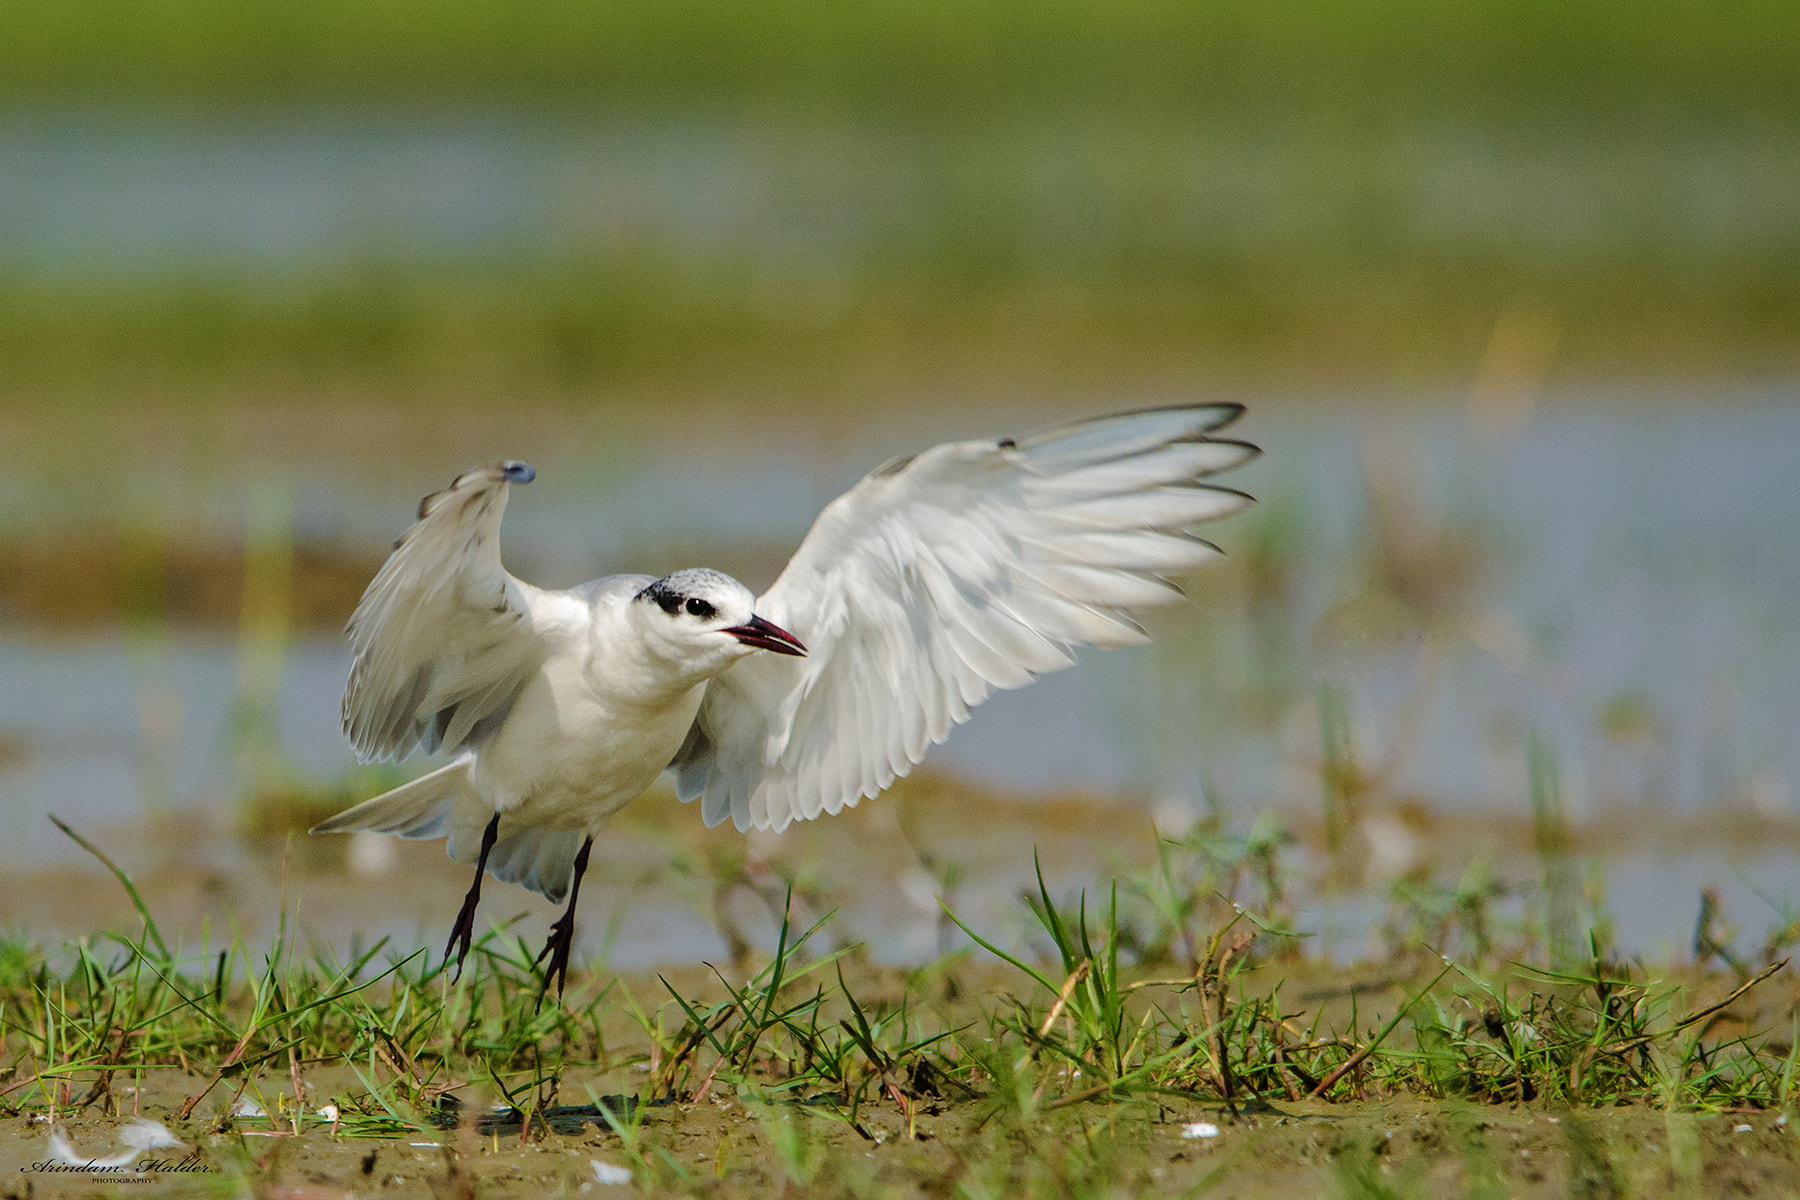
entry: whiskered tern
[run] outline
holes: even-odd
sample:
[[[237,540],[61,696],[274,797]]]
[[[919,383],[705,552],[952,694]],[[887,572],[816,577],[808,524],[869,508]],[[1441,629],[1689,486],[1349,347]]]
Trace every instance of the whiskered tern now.
[[[484,872],[567,904],[537,961],[548,960],[539,997],[566,982],[578,894],[594,840],[608,818],[672,768],[681,800],[700,799],[704,821],[770,830],[841,811],[905,775],[986,697],[1071,665],[1078,646],[1116,647],[1147,640],[1132,612],[1177,601],[1182,592],[1165,577],[1200,566],[1219,552],[1191,528],[1242,511],[1251,498],[1209,479],[1256,456],[1256,446],[1215,435],[1239,417],[1241,406],[1220,404],[1119,413],[1022,437],[949,443],[882,465],[825,508],[778,579],[761,597],[717,570],[610,576],[561,592],[536,588],[503,569],[498,536],[511,485],[532,482],[533,468],[511,460],[470,471],[420,503],[418,516],[365,592],[347,628],[356,655],[343,702],[343,729],[361,761],[402,759],[417,749],[455,756],[446,766],[322,822],[313,832],[378,831],[410,838],[446,837],[448,855],[477,869],[444,951],[460,965],[469,950]]]

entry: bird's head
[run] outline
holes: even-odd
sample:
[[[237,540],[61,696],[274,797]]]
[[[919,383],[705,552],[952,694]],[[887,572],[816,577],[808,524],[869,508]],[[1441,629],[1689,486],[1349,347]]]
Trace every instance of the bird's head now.
[[[717,571],[690,568],[655,581],[636,594],[633,601],[638,626],[662,654],[701,676],[713,675],[755,651],[764,650],[786,655],[805,656],[806,649],[796,637],[753,612],[754,595],[743,584]]]

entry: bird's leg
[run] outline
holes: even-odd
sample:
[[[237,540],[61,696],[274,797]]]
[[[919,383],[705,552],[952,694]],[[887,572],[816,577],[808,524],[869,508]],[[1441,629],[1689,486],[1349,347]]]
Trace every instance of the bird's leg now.
[[[553,924],[550,936],[536,961],[542,963],[547,955],[550,960],[544,976],[538,1001],[540,1009],[553,977],[557,978],[559,1002],[562,996],[573,945],[574,919],[580,885],[588,863],[593,840],[590,835],[583,843],[574,860],[573,873],[568,903],[563,915]]]
[[[464,900],[444,951],[444,962],[448,965],[452,949],[461,941],[461,948],[456,957],[457,978],[459,979],[464,959],[471,946],[474,920],[487,860],[497,838],[500,815],[497,811],[484,830],[474,878]]]

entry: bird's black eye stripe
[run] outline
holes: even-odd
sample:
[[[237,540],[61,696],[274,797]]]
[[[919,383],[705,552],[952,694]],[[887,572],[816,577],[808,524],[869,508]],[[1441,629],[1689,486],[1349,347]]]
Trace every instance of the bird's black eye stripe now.
[[[638,593],[635,599],[648,600],[656,604],[667,614],[674,615],[681,611],[683,597],[677,592],[667,586],[665,580],[657,580]]]
[[[690,615],[702,619],[711,618],[715,613],[714,607],[708,602],[698,598],[688,598],[685,603],[686,612]]]

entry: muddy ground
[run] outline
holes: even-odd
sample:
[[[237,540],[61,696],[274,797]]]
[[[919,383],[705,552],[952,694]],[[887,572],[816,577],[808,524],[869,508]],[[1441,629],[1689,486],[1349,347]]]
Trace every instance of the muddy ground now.
[[[164,1151],[164,1170],[93,1178],[33,1170],[47,1156],[44,1118],[17,1116],[0,1127],[3,1196],[248,1195],[286,1198],[368,1196],[394,1197],[699,1196],[1200,1195],[1223,1197],[1380,1196],[1800,1196],[1800,1152],[1795,1131],[1777,1113],[1669,1114],[1642,1108],[1579,1111],[1432,1103],[1406,1099],[1360,1105],[1262,1104],[1232,1115],[1220,1108],[1172,1100],[1160,1108],[1077,1105],[1026,1124],[992,1118],[980,1102],[920,1105],[911,1125],[892,1103],[865,1108],[858,1122],[870,1137],[799,1107],[756,1108],[724,1095],[698,1103],[651,1109],[638,1126],[636,1155],[614,1131],[588,1123],[577,1132],[478,1132],[472,1128],[387,1140],[334,1137],[323,1122],[296,1138],[236,1127],[216,1111],[172,1126],[188,1148]],[[111,1154],[123,1119],[80,1114],[65,1121],[71,1142],[83,1153]],[[192,1080],[146,1079],[140,1108],[167,1118],[171,1102]],[[594,1161],[635,1170],[630,1183],[599,1183]],[[1201,1121],[1218,1127],[1216,1137],[1192,1136]]]
[[[155,1152],[163,1169],[91,1176],[34,1169],[50,1157],[51,1122],[41,1108],[0,1118],[0,1197],[160,1195],[491,1200],[561,1196],[846,1197],[1178,1196],[1255,1197],[1800,1197],[1800,1122],[1775,1111],[1672,1113],[1641,1104],[1607,1108],[1427,1101],[1410,1095],[1350,1103],[1250,1099],[1233,1107],[1170,1095],[1040,1106],[1030,1116],[990,1095],[964,1095],[947,1086],[915,1093],[904,1109],[890,1093],[862,1104],[852,1124],[818,1104],[762,1102],[690,1079],[684,1094],[707,1093],[696,1102],[644,1105],[632,1120],[623,1098],[646,1090],[645,1036],[629,1014],[635,1009],[679,1020],[668,987],[705,1004],[725,996],[726,984],[704,967],[690,965],[663,974],[587,975],[572,983],[571,1004],[611,988],[591,1034],[557,1051],[572,1065],[536,1101],[552,1119],[527,1131],[513,1111],[494,1116],[496,1091],[481,1079],[442,1077],[463,1103],[460,1119],[391,1138],[356,1137],[318,1113],[334,1103],[346,1114],[369,1089],[342,1060],[212,1079],[213,1071],[166,1069],[116,1079],[99,1103],[58,1112],[55,1121],[79,1156],[117,1153],[134,1114],[164,1122],[184,1146]],[[1373,965],[1342,969],[1306,962],[1267,962],[1242,977],[1248,993],[1274,988],[1329,1027],[1374,1029],[1404,1000],[1412,982]],[[931,980],[867,963],[850,965],[851,987],[871,1005],[894,1006],[906,995],[921,1019],[959,1027],[1029,991],[1029,984],[998,963],[968,962]],[[1715,1018],[1715,1036],[1787,1026],[1800,996],[1784,975],[1748,993]],[[1722,975],[1691,978],[1695,1005],[1723,998],[1735,981]],[[307,1101],[299,1135],[292,1132],[295,1069]],[[594,1163],[631,1173],[627,1183],[602,1183]],[[1160,987],[1144,995],[1177,1010],[1181,996]],[[622,1131],[593,1106],[610,1098]],[[205,1089],[187,1121],[178,1117],[184,1101]],[[379,1062],[363,1066],[377,1082],[386,1077]]]

